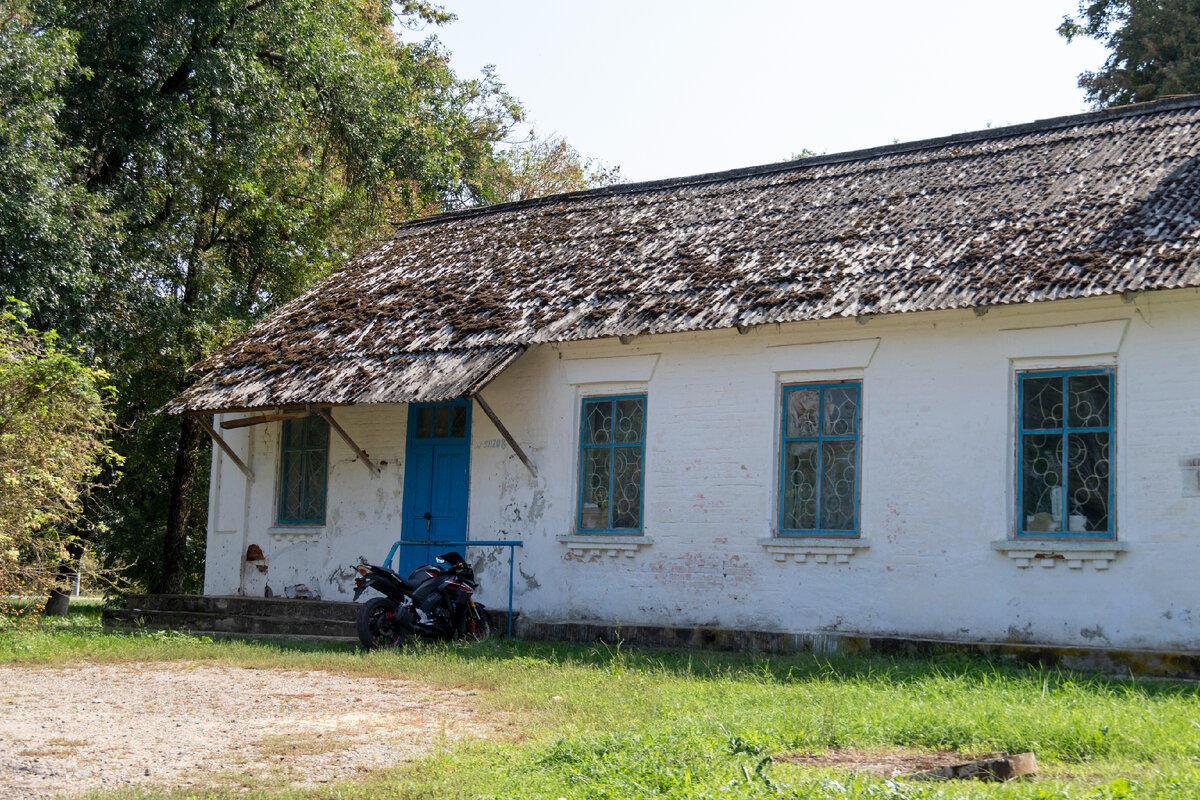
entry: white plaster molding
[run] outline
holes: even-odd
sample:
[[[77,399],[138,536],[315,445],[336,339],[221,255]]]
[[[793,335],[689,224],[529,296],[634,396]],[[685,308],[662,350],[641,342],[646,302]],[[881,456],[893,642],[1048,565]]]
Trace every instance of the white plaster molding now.
[[[563,360],[563,367],[566,373],[567,383],[571,385],[598,383],[646,383],[651,379],[659,358],[658,354],[650,355],[569,359]]]
[[[858,550],[868,549],[870,545],[868,540],[848,537],[820,537],[797,536],[793,537],[775,537],[759,539],[758,543],[779,562],[786,562],[789,557],[796,563],[805,563],[810,560],[816,563],[848,563]]]
[[[1118,354],[1129,324],[1128,319],[1106,321],[1071,325],[1013,329],[1004,329],[999,332],[1002,339],[1004,351],[1010,359],[1113,356]]]
[[[880,342],[879,338],[807,344],[773,346],[767,348],[768,357],[771,371],[775,373],[825,371],[843,369],[864,369],[869,365]]]
[[[572,555],[585,559],[600,555],[606,555],[611,558],[622,555],[632,559],[639,549],[653,545],[653,540],[646,536],[629,536],[598,534],[575,534],[556,537],[556,541],[564,544]]]
[[[991,542],[991,548],[1006,555],[1013,560],[1018,568],[1025,569],[1037,564],[1046,569],[1055,568],[1060,562],[1069,569],[1080,570],[1087,564],[1096,570],[1106,570],[1119,554],[1128,550],[1126,543],[1117,541],[1085,541],[1019,540],[1007,539]]]
[[[304,527],[280,527],[269,528],[267,532],[271,539],[278,542],[296,543],[301,542],[315,542],[321,537],[322,528]]]

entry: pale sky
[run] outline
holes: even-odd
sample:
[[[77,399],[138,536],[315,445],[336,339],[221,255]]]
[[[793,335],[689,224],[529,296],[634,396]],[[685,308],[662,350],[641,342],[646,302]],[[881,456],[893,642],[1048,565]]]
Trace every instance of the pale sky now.
[[[619,166],[625,180],[647,180],[696,174],[781,161],[805,148],[821,153],[834,153],[1088,111],[1076,77],[1081,71],[1099,68],[1107,54],[1096,42],[1079,40],[1069,44],[1054,31],[1064,15],[1077,9],[1079,0],[957,0],[862,0],[858,2],[747,0],[720,3],[704,0],[440,0],[459,20],[433,31],[452,53],[452,67],[465,78],[489,63],[526,108],[538,133],[562,135],[584,155]]]

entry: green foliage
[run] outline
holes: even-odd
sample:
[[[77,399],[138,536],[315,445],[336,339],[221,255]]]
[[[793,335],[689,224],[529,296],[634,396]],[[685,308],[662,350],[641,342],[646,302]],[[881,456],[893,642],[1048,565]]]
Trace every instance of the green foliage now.
[[[1148,101],[1167,96],[1200,92],[1200,0],[1082,0],[1076,17],[1066,17],[1057,31],[1069,41],[1076,37],[1092,38],[1103,43],[1111,51],[1102,69],[1080,75],[1079,86],[1086,90],[1088,99],[1098,107],[1114,106]]]
[[[0,206],[0,288],[30,301],[35,328],[57,327],[68,341],[85,343],[108,368],[123,400],[117,446],[128,464],[121,481],[105,494],[96,521],[107,531],[99,548],[108,566],[126,564],[140,586],[170,589],[197,589],[202,558],[208,445],[194,425],[155,413],[189,381],[186,369],[377,239],[398,219],[496,199],[494,146],[520,117],[521,109],[490,71],[471,81],[455,76],[437,39],[407,38],[422,26],[449,20],[445,11],[420,0],[394,5],[382,0],[25,0],[0,4]]]
[[[112,394],[107,373],[84,364],[78,356],[60,347],[56,333],[38,333],[25,325],[23,305],[0,310],[0,597],[41,594],[51,586],[87,496],[95,487],[105,466],[117,459],[107,440],[112,427]],[[19,617],[28,607],[11,605],[8,609]]]
[[[495,180],[496,198],[508,201],[521,201],[554,194],[596,188],[620,183],[620,168],[610,166],[582,156],[564,138],[551,136],[541,139],[530,130],[530,139],[503,150],[499,154],[500,167]]]
[[[201,586],[209,445],[195,424],[156,413],[190,381],[186,369],[387,233],[396,221],[463,206],[614,182],[617,172],[583,158],[561,139],[538,140],[496,153],[523,112],[490,70],[471,80],[454,75],[440,42],[419,32],[453,17],[425,0],[112,0],[3,0],[0,4],[0,213],[0,292],[22,297],[32,306],[31,326],[84,346],[109,371],[121,399],[115,445],[126,461],[119,482],[100,494],[90,522],[104,534],[96,545],[106,567],[124,567],[139,588],[195,591]]]
[[[32,325],[43,330],[75,331],[93,311],[99,265],[112,255],[115,232],[103,214],[101,201],[73,179],[83,152],[69,143],[57,125],[65,106],[61,93],[77,68],[74,50],[75,36],[67,31],[41,28],[18,4],[0,3],[0,188],[0,299],[16,294],[33,307]]]

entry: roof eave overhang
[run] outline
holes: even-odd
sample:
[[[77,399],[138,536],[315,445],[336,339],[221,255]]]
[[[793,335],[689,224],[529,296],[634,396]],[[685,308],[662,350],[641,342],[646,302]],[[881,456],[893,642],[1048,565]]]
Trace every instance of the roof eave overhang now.
[[[361,405],[403,404],[417,402],[442,402],[471,396],[488,384],[527,351],[528,345],[517,345],[511,347],[498,358],[482,360],[473,368],[468,368],[465,375],[446,381],[443,388],[433,391],[422,391],[430,385],[443,385],[441,381],[428,381],[405,390],[380,394],[365,390],[354,398],[334,401],[318,397],[291,399],[285,402],[255,402],[244,404],[225,402],[219,399],[223,392],[215,391],[208,393],[216,402],[205,403],[203,390],[197,393],[199,397],[189,397],[187,391],[162,407],[161,412],[173,416],[194,416],[231,413],[282,412],[294,410],[312,410]]]

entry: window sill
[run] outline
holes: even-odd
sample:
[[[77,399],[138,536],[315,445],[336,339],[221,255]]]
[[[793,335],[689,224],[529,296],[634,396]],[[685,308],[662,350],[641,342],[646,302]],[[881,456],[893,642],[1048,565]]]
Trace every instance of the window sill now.
[[[1036,563],[1045,568],[1055,568],[1060,562],[1070,569],[1082,569],[1086,563],[1096,570],[1106,570],[1111,562],[1128,549],[1126,543],[1112,540],[1083,541],[1021,540],[1009,540],[991,541],[991,548],[1012,558],[1018,568],[1026,569]]]
[[[268,528],[267,532],[273,541],[290,543],[303,542],[313,542],[318,540],[324,530],[323,526],[303,525],[278,525]]]
[[[599,555],[606,555],[613,558],[623,554],[628,558],[633,558],[639,549],[652,545],[653,541],[646,535],[575,534],[555,537],[557,541],[567,546],[568,552],[575,556],[586,560]]]
[[[795,563],[805,563],[810,560],[819,563],[848,563],[858,550],[868,549],[870,545],[866,539],[854,537],[793,536],[795,537],[774,537],[759,539],[758,543],[778,562],[786,562],[790,556]]]

